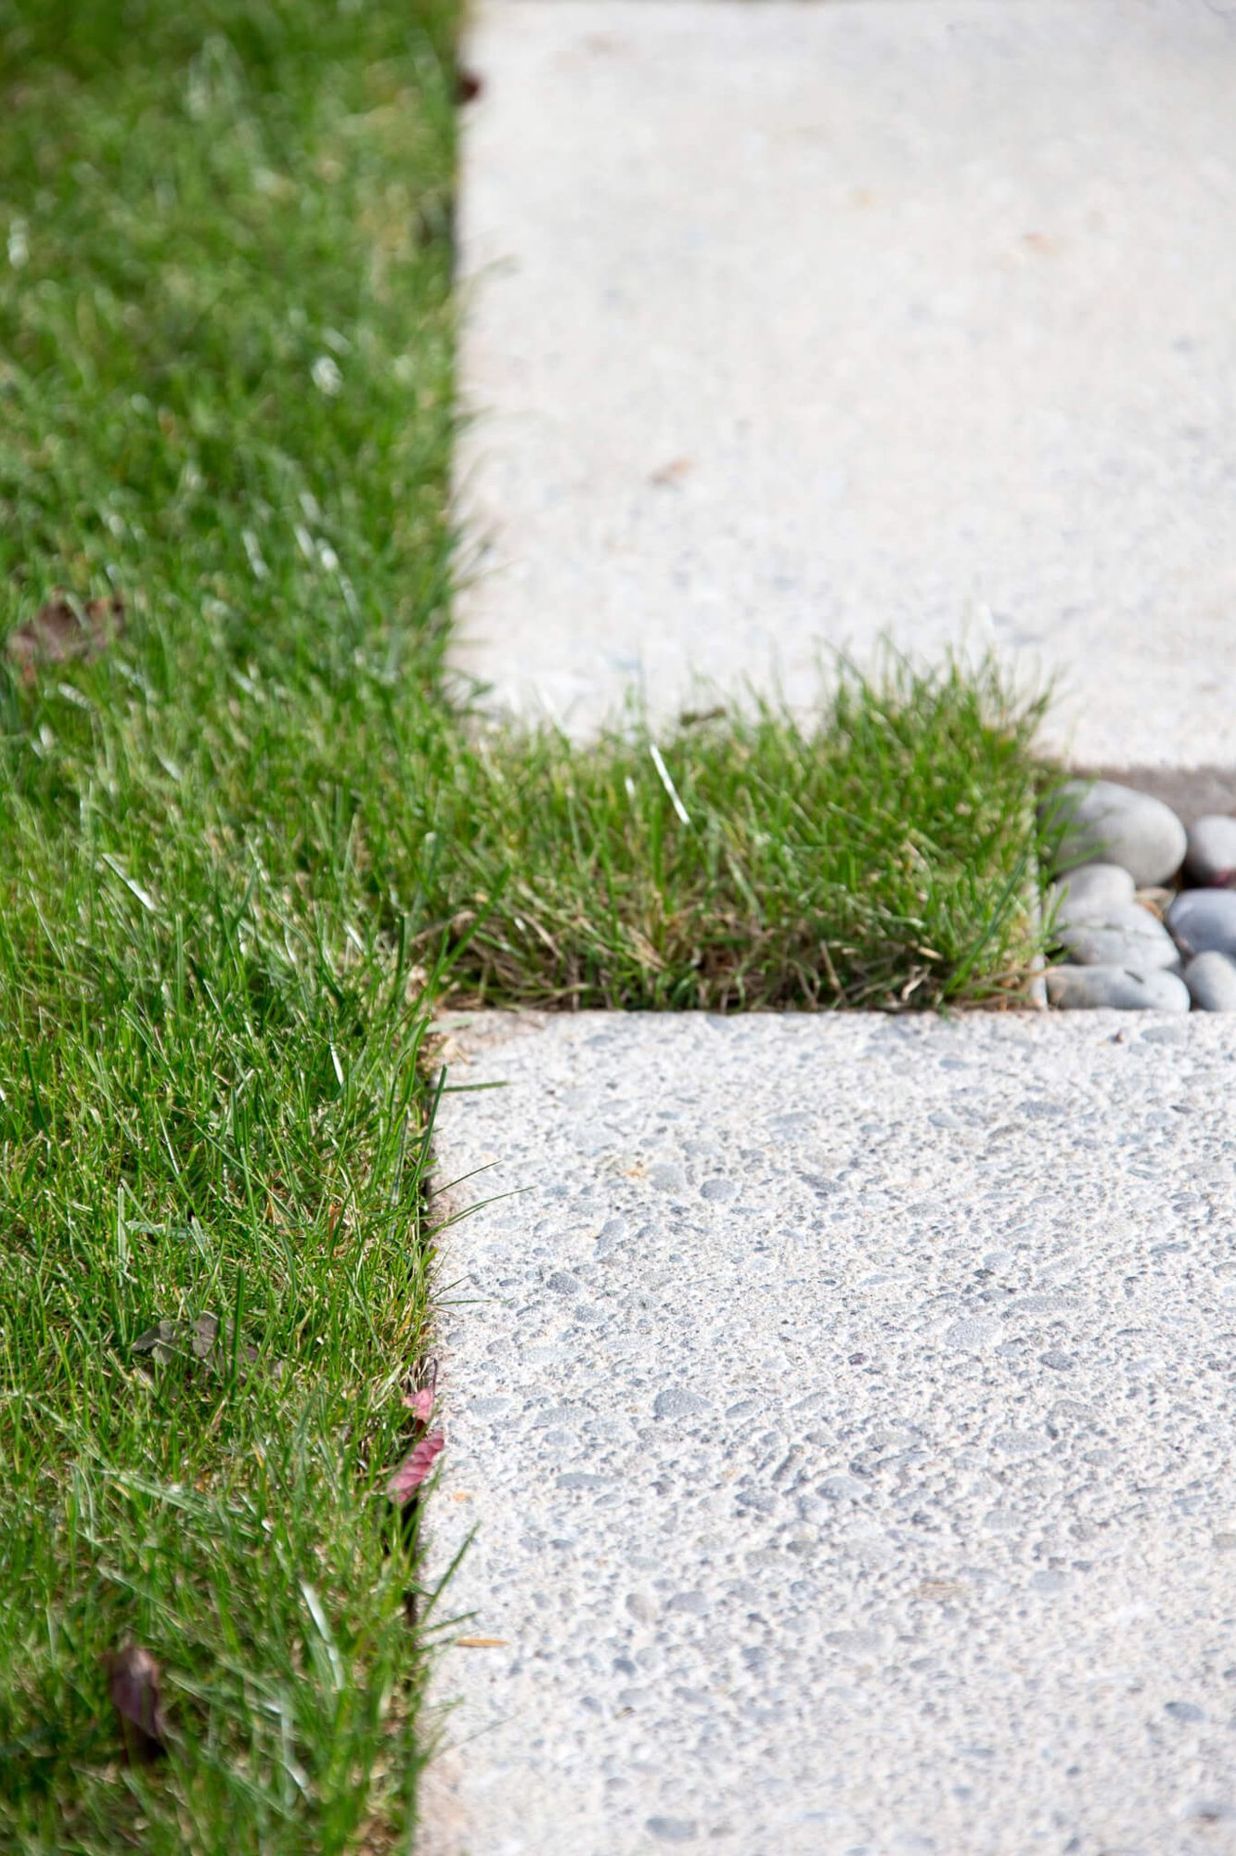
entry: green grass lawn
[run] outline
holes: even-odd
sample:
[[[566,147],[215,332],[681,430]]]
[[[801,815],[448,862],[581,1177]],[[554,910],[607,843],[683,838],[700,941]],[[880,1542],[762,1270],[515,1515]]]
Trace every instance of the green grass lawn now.
[[[427,1099],[417,1061],[426,1008],[402,939],[379,919],[367,822],[390,806],[420,747],[442,634],[450,553],[444,510],[451,399],[448,218],[453,152],[450,9],[322,0],[24,0],[4,15],[0,254],[0,593],[5,629],[27,622],[57,586],[124,600],[125,637],[99,661],[6,672],[0,695],[0,1064],[2,1165],[0,1489],[0,1847],[7,1851],[365,1851],[405,1846],[417,1765],[411,1731],[417,1676],[404,1604],[414,1574],[382,1486],[405,1446],[404,1392],[422,1354],[427,1251],[422,1195]],[[127,1768],[101,1659],[132,1639],[160,1662],[170,1758]],[[134,1349],[146,1329],[210,1313],[224,1330],[206,1362],[182,1344],[166,1362]]]
[[[577,1006],[921,1006],[1017,998],[1036,944],[1025,906],[1034,852],[1032,715],[986,679],[852,681],[810,732],[777,715],[685,725],[663,740],[618,732],[594,751],[462,726],[439,692],[452,556],[446,501],[452,414],[450,278],[454,20],[444,0],[21,0],[0,16],[0,627],[20,644],[55,593],[122,602],[124,632],[95,656],[6,657],[0,667],[0,1453],[0,1849],[22,1852],[372,1852],[409,1847],[417,1769],[414,1544],[383,1490],[410,1441],[404,1398],[423,1369],[433,1228],[424,1190],[434,1088],[424,1035],[438,997]],[[128,1764],[105,1661],[130,1643],[158,1660],[166,1757]]]

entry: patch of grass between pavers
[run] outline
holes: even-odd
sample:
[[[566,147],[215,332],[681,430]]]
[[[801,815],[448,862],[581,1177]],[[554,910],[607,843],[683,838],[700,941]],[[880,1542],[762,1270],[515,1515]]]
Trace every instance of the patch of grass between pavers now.
[[[1033,899],[1042,838],[1034,817],[1039,772],[1031,748],[1042,704],[1009,696],[994,669],[949,666],[929,676],[891,658],[876,681],[849,673],[809,726],[782,707],[719,713],[655,737],[639,721],[582,750],[557,731],[477,733],[443,744],[453,771],[410,788],[396,823],[403,861],[417,872],[427,945],[451,947],[455,990],[470,1003],[649,1009],[910,1008],[1023,1001],[1040,938]]]

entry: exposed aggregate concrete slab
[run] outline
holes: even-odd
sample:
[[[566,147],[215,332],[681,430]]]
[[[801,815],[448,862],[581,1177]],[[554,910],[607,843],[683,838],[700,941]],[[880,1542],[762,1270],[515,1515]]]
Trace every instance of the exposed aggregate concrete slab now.
[[[623,1856],[678,1844],[751,1856],[1027,1856],[1191,1856],[1236,1850],[1236,1030],[1229,1021],[971,1015],[958,1023],[865,1016],[480,1018],[452,1057],[451,1081],[505,1087],[446,1096],[436,1142],[444,1180],[491,1168],[447,1196],[451,1206],[505,1192],[447,1233],[443,1272],[444,1481],[430,1508],[437,1565],[477,1526],[449,1602],[492,1647],[446,1650],[435,1678],[451,1744],[426,1781],[426,1851],[477,1856]]]
[[[466,301],[460,379],[474,415],[459,448],[461,506],[487,551],[460,610],[459,664],[493,683],[498,702],[588,731],[634,687],[660,716],[676,712],[701,676],[731,693],[778,679],[795,705],[811,706],[819,657],[840,646],[865,663],[882,633],[929,662],[950,642],[993,648],[1026,675],[1060,674],[1050,742],[1081,762],[1230,765],[1236,680],[1231,641],[1236,588],[1236,236],[1236,9],[1226,0],[932,0],[914,6],[627,0],[494,0],[479,8],[468,57],[485,86],[465,117],[460,226]]]

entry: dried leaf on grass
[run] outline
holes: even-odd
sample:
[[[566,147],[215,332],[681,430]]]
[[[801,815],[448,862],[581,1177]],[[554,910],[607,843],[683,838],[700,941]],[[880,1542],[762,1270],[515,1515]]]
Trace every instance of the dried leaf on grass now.
[[[124,623],[124,602],[118,595],[83,602],[59,591],[29,619],[10,634],[7,641],[7,650],[11,658],[23,667],[28,678],[38,664],[95,658],[119,637]]]
[[[110,1698],[118,1716],[127,1757],[131,1761],[151,1762],[167,1752],[167,1731],[162,1709],[160,1668],[154,1656],[141,1646],[130,1644],[105,1658]]]
[[[189,1357],[213,1367],[224,1367],[230,1363],[232,1352],[232,1331],[230,1326],[220,1324],[218,1317],[211,1313],[203,1313],[190,1322],[164,1318],[136,1338],[132,1344],[134,1353],[149,1355],[161,1365],[166,1365],[178,1356]],[[253,1343],[244,1343],[239,1350],[239,1360],[251,1366],[260,1357]]]

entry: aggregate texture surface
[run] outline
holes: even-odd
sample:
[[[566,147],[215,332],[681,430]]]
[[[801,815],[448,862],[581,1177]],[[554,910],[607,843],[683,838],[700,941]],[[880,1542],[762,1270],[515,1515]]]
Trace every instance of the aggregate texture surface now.
[[[445,1097],[437,1138],[446,1210],[490,1199],[443,1235],[443,1481],[428,1510],[438,1567],[478,1528],[444,1601],[477,1646],[445,1649],[434,1677],[447,1746],[426,1778],[424,1850],[440,1856],[625,1856],[679,1846],[759,1856],[1207,1856],[1236,1849],[1236,1033],[1229,1021],[1101,1014],[969,1016],[959,1022],[870,1016],[477,1018],[448,1044],[449,1082],[469,1086]]]
[[[492,683],[499,705],[555,717],[584,736],[634,688],[664,717],[695,698],[698,677],[730,693],[775,685],[804,709],[818,694],[817,662],[840,647],[866,665],[881,635],[928,662],[948,643],[996,651],[1027,678],[1060,677],[1050,744],[1086,765],[1231,765],[1236,457],[1236,4],[1231,0],[919,0],[913,5],[727,0],[481,0],[467,55],[484,86],[465,114],[459,231],[466,312],[459,365],[470,421],[459,448],[460,508],[479,556],[460,609],[459,667]]]

